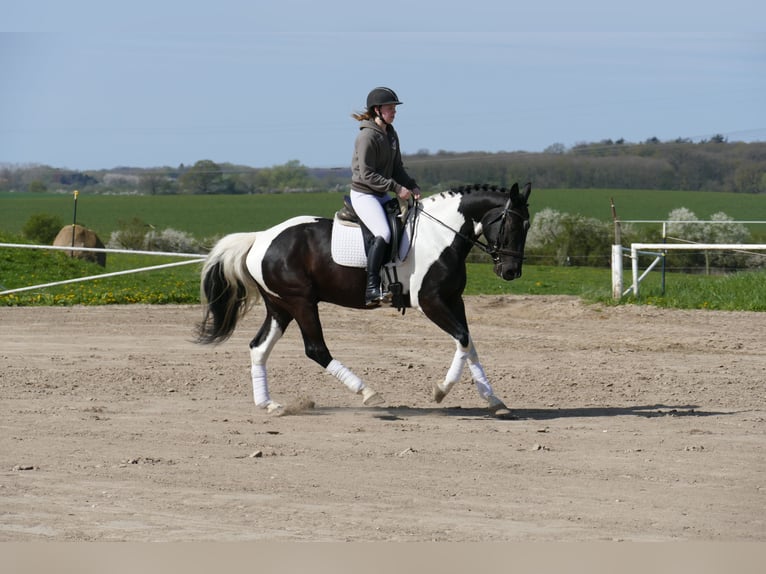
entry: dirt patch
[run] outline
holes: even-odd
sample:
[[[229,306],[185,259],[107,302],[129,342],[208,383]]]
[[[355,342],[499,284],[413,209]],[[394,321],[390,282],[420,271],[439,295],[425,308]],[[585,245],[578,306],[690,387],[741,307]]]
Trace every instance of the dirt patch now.
[[[292,325],[269,359],[269,377],[273,398],[289,406],[285,416],[270,416],[252,406],[247,345],[261,324],[263,309],[255,308],[229,342],[214,348],[193,344],[192,328],[202,315],[198,306],[125,306],[58,308],[0,308],[0,459],[1,541],[352,540],[426,541],[531,540],[766,540],[766,424],[766,314],[591,306],[569,297],[467,297],[467,311],[477,349],[495,390],[514,412],[513,421],[489,418],[467,375],[440,406],[430,402],[430,386],[445,377],[455,345],[420,313],[383,309],[361,312],[326,306],[321,311],[330,352],[387,399],[386,407],[369,408],[304,355],[298,329]]]

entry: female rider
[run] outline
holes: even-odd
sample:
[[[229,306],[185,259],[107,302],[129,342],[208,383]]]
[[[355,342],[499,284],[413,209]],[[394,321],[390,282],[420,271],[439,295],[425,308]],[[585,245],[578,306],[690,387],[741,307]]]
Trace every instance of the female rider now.
[[[365,112],[351,114],[359,123],[359,132],[356,138],[352,163],[352,176],[350,197],[353,208],[374,237],[367,253],[367,282],[365,294],[365,304],[368,308],[379,306],[382,297],[380,273],[386,249],[391,237],[391,232],[383,206],[391,197],[388,193],[393,193],[404,201],[412,196],[419,200],[420,190],[415,180],[408,175],[403,166],[398,135],[392,126],[396,113],[396,107],[402,103],[392,89],[384,87],[377,87],[368,93]]]

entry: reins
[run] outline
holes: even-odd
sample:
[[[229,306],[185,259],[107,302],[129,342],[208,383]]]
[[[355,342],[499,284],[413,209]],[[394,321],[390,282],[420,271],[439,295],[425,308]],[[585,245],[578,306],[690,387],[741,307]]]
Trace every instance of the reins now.
[[[488,226],[500,220],[501,229],[492,245],[483,242],[478,238],[472,238],[451,227],[441,220],[430,214],[421,207],[419,201],[415,203],[415,209],[418,214],[423,214],[433,221],[441,225],[462,239],[478,247],[487,254],[496,262],[499,255],[506,255],[523,260],[524,258],[520,252],[516,250],[505,249],[500,246],[500,241],[506,218],[510,214],[515,214],[523,220],[525,220],[524,215],[517,209],[510,208],[511,199],[509,198],[502,212],[486,224]]]

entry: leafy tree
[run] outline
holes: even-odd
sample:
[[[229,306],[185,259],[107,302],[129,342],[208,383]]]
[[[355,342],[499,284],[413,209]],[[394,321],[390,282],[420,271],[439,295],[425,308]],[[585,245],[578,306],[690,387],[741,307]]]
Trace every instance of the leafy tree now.
[[[166,175],[161,173],[152,171],[141,175],[139,181],[139,186],[143,193],[150,195],[169,194],[175,193],[177,185],[175,181]]]
[[[255,186],[259,191],[268,193],[289,191],[294,190],[308,190],[313,188],[317,183],[309,174],[308,168],[300,164],[299,160],[292,160],[283,165],[259,170],[255,176]]]
[[[252,194],[259,192],[258,179],[258,172],[255,170],[250,170],[237,175],[234,184],[234,193]]]
[[[564,144],[560,143],[555,143],[550,145],[544,149],[544,153],[553,154],[563,154],[566,152],[566,148]]]
[[[747,193],[759,193],[766,192],[766,162],[752,163],[747,163],[743,162],[735,169],[734,176],[734,181],[735,191]]]
[[[80,187],[84,187],[97,184],[98,180],[92,176],[86,173],[77,171],[73,172],[65,172],[59,173],[56,179],[60,184],[64,185]]]
[[[199,160],[187,171],[180,177],[180,187],[183,192],[195,194],[204,194],[219,193],[223,186],[223,174],[219,165],[211,160]]]
[[[38,180],[33,180],[35,181],[30,182],[27,188],[30,193],[43,193],[47,191],[47,187],[42,181]]]

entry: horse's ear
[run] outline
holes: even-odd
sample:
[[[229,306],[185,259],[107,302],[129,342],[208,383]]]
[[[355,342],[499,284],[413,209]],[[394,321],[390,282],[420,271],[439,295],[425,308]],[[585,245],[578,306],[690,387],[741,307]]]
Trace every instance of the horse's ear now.
[[[524,188],[524,196],[525,202],[529,197],[531,193],[531,189],[532,187],[531,182],[527,182]]]
[[[519,187],[517,182],[515,183],[514,183],[510,190],[510,195],[513,199],[519,195]]]

